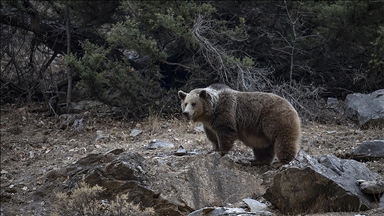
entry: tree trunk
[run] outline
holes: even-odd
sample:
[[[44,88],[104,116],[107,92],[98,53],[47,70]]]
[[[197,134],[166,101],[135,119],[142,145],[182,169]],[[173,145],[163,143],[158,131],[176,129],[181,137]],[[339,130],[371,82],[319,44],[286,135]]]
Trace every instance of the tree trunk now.
[[[72,72],[69,66],[67,64],[67,75],[68,81],[67,92],[66,105],[66,109],[67,115],[70,111],[71,107],[71,102],[72,84]],[[67,0],[66,5],[66,27],[67,45],[67,55],[70,55],[71,49],[71,39],[70,26],[69,7],[68,0]]]

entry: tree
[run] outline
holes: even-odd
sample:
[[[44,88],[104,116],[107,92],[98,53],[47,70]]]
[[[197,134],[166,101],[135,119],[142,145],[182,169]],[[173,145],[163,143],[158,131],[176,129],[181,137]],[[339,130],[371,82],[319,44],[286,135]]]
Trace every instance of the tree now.
[[[369,79],[369,68],[368,63],[373,51],[375,50],[373,42],[380,37],[377,29],[384,24],[384,18],[382,15],[384,12],[384,2],[378,2],[366,1],[362,2],[350,1],[337,1],[333,3],[322,2],[320,5],[312,5],[312,10],[319,15],[313,20],[316,27],[316,31],[319,36],[319,45],[315,50],[312,62],[313,67],[316,68],[324,83],[326,83],[328,90],[332,94],[343,91],[347,93],[355,91],[363,91],[367,92],[372,91],[378,88],[382,82],[384,75],[375,77],[375,81]],[[376,85],[376,81],[379,81]]]
[[[67,0],[66,3],[66,30],[67,46],[67,50],[66,55],[70,55],[71,53],[71,42],[70,21],[69,2],[69,0]],[[70,67],[67,67],[67,74],[68,84],[67,88],[66,107],[66,112],[69,113],[71,108],[71,103],[72,85],[72,72]]]
[[[317,97],[319,86],[325,89],[324,96],[341,96],[354,91],[370,91],[380,88],[383,83],[382,51],[381,47],[382,33],[379,29],[384,26],[384,3],[368,1],[363,2],[349,1],[234,1],[122,1],[112,0],[94,4],[89,1],[39,1],[19,0],[1,2],[1,19],[2,37],[12,43],[2,43],[4,69],[2,68],[2,85],[39,98],[54,89],[50,82],[58,83],[59,89],[68,85],[67,79],[49,67],[50,63],[55,61],[70,49],[71,55],[66,54],[66,60],[73,71],[74,87],[84,90],[87,94],[114,106],[123,107],[132,115],[141,115],[150,109],[162,112],[176,104],[175,89],[201,87],[216,82],[225,83],[236,89],[250,91],[254,90],[275,92],[297,101],[303,98]],[[66,28],[66,19],[68,11],[71,15],[69,32]],[[20,50],[28,50],[25,56]],[[25,83],[28,87],[19,87]],[[29,61],[20,60],[26,57]]]
[[[13,84],[7,86],[18,86],[19,95],[32,95],[41,100],[44,92],[50,89],[54,89],[52,85],[52,80],[47,80],[48,75],[46,71],[58,55],[62,55],[66,53],[68,45],[67,44],[65,26],[65,2],[53,2],[49,1],[35,2],[31,2],[27,0],[1,2],[1,16],[0,20],[2,35],[2,51],[2,62],[7,61],[10,57],[11,61],[6,62],[7,67],[2,70],[2,83]],[[71,31],[77,33],[72,35],[71,46],[71,52],[79,56],[84,53],[81,43],[87,38],[97,44],[106,45],[105,39],[96,34],[88,29],[80,28],[74,24]],[[68,6],[72,9],[74,4],[79,4],[79,1],[71,1]],[[60,90],[67,83],[63,84],[57,80]],[[29,63],[25,66],[23,66],[25,58],[29,58]],[[104,5],[103,9],[110,10],[114,8]],[[12,72],[15,68],[18,75],[14,76]],[[115,1],[111,1],[115,8],[118,6]],[[50,77],[54,80],[60,79],[60,77]],[[11,40],[14,38],[22,38],[22,40]],[[18,50],[10,49],[13,47],[18,47]],[[13,82],[15,77],[17,77],[17,82]],[[27,52],[19,52],[24,49]],[[75,76],[74,81],[79,80]],[[36,62],[37,59],[43,62]],[[28,46],[29,42],[32,45]]]

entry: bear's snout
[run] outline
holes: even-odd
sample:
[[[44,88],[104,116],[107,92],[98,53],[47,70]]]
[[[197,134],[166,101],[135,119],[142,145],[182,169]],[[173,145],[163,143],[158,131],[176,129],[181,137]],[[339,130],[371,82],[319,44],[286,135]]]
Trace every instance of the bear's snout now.
[[[190,112],[183,112],[183,114],[188,120],[190,118],[189,113]]]

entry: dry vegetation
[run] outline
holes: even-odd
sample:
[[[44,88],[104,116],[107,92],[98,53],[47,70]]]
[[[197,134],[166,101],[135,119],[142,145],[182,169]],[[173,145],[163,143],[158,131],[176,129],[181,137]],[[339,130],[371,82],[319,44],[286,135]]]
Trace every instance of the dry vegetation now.
[[[84,183],[80,183],[82,184],[69,195],[61,192],[55,193],[55,198],[51,205],[54,207],[54,214],[59,216],[62,215],[106,216],[121,216],[128,215],[147,216],[156,215],[153,208],[149,208],[143,209],[140,206],[127,202],[128,196],[127,194],[118,195],[114,200],[100,200],[100,196],[104,189],[98,185],[91,187]]]

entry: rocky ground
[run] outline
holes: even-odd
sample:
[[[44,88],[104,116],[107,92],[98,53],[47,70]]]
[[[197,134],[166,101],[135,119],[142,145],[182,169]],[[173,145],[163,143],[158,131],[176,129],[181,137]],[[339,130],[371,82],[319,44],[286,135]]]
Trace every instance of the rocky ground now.
[[[54,117],[47,117],[45,113],[39,111],[43,104],[29,104],[21,107],[14,105],[1,105],[1,120],[0,124],[1,144],[1,168],[0,183],[1,191],[0,198],[1,204],[0,215],[50,215],[53,211],[50,200],[53,196],[44,193],[54,193],[54,191],[42,192],[38,189],[46,184],[47,174],[54,170],[73,164],[90,153],[104,153],[118,148],[123,149],[127,152],[136,152],[147,158],[154,158],[166,155],[171,156],[182,145],[187,151],[205,155],[211,147],[204,134],[195,128],[200,125],[175,118],[162,119],[154,115],[140,122],[121,120],[115,120],[106,112],[100,112],[96,109],[82,113],[87,119],[77,131],[75,127],[65,127],[59,119]],[[358,145],[367,140],[384,139],[384,128],[377,127],[372,129],[360,130],[350,121],[329,121],[322,124],[303,120],[303,126],[302,149],[310,155],[334,154],[339,157],[346,158]],[[228,157],[233,158],[252,158],[252,151],[238,143]],[[384,159],[363,162],[368,168],[384,177]],[[154,139],[167,141],[175,145],[174,147],[151,150],[147,148],[149,143]],[[175,163],[176,157],[166,157],[166,163]],[[139,129],[141,133],[134,136],[130,136],[133,129]],[[378,214],[374,210],[370,212],[358,212],[365,215]],[[351,215],[351,213],[329,213],[326,215]],[[279,214],[284,214],[277,209],[270,208],[270,211]],[[153,173],[156,173],[156,168],[152,168]]]

